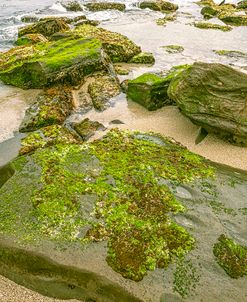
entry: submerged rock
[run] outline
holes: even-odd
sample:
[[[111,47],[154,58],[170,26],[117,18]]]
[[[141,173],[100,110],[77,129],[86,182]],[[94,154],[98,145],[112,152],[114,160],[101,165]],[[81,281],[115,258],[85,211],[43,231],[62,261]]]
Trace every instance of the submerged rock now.
[[[172,3],[167,1],[161,0],[144,0],[146,1],[141,1],[139,5],[141,9],[149,8],[149,9],[157,11],[175,11],[178,9],[178,5]]]
[[[219,15],[219,19],[225,23],[230,25],[241,26],[247,26],[247,15],[241,15],[237,14],[233,15],[229,14],[224,15],[224,14],[220,16]]]
[[[60,18],[48,18],[48,19],[41,21],[39,21],[33,24],[25,26],[26,27],[21,27],[18,32],[18,37],[25,36],[23,35],[30,34],[41,34],[46,37],[48,38],[52,35],[57,32],[64,32],[69,30],[70,28],[66,22]]]
[[[172,102],[169,98],[167,94],[167,89],[169,85],[171,80],[166,78],[161,77],[154,74],[150,74],[146,73],[133,80],[128,81],[127,92],[127,96],[132,100],[142,105],[149,110],[155,110],[164,106],[172,104]]]
[[[74,32],[75,34],[85,38],[92,37],[99,39],[102,43],[104,49],[114,63],[117,62],[127,62],[133,57],[141,52],[141,48],[134,43],[125,36],[118,33],[112,32],[102,28],[97,28],[93,26],[88,25],[84,25],[76,28]]]
[[[165,52],[172,53],[180,53],[184,51],[184,47],[179,45],[165,45],[167,46],[162,46],[162,48],[163,48],[167,51]]]
[[[46,126],[56,124],[62,124],[71,112],[73,108],[72,99],[72,93],[70,89],[63,87],[53,87],[46,90],[38,95],[36,100],[26,111],[24,119],[20,127],[20,132],[26,132],[33,131]]]
[[[122,3],[112,2],[89,2],[91,3],[86,3],[85,6],[87,8],[91,11],[99,11],[111,9],[122,11],[124,11],[126,7],[126,5]]]
[[[42,42],[48,42],[48,39],[46,38],[41,34],[27,34],[19,38],[18,39],[15,44],[19,46],[23,45],[34,44]]]
[[[214,50],[215,53],[221,56],[224,56],[232,58],[241,59],[247,59],[247,53],[241,52],[242,51],[230,50]]]
[[[96,131],[101,130],[103,131],[107,129],[100,123],[96,121],[92,121],[87,118],[78,123],[72,123],[72,128],[79,134],[83,141],[85,141],[89,139],[90,137],[94,135]]]
[[[247,9],[247,0],[244,0],[237,3],[237,8],[240,9]]]
[[[219,64],[201,63],[195,63],[172,80],[168,90],[169,97],[177,103],[182,113],[191,119],[195,123],[205,128],[208,132],[212,132],[224,138],[233,143],[243,145],[247,145],[247,122],[246,118],[247,114],[247,75],[236,70],[230,67]]]
[[[113,68],[107,56],[103,51],[101,41],[94,39],[90,39],[80,38],[74,39],[70,37],[53,42],[45,43],[39,43],[35,45],[26,47],[17,47],[6,52],[0,54],[0,78],[4,83],[9,84],[23,88],[41,88],[45,86],[49,86],[55,83],[65,83],[69,85],[78,85],[83,81],[83,77],[96,71],[112,69]]]

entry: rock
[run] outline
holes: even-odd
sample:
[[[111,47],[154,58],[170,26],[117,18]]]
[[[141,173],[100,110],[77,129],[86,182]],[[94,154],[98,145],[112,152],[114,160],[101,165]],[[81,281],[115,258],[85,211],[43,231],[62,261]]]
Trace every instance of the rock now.
[[[170,79],[160,77],[154,74],[150,74],[146,73],[133,80],[128,81],[127,96],[132,100],[142,105],[149,110],[155,110],[164,106],[172,104],[171,100],[167,97],[167,89],[170,83]]]
[[[220,30],[225,32],[227,31],[231,31],[232,29],[233,28],[229,26],[225,26],[217,24],[206,22],[196,22],[195,21],[194,26],[201,29],[213,29]]]
[[[221,56],[224,56],[232,58],[241,59],[247,59],[247,53],[241,52],[242,51],[228,50],[214,50],[215,53]]]
[[[21,47],[17,47],[7,52],[0,54],[0,78],[4,83],[9,84],[23,88],[41,88],[45,86],[49,86],[56,83],[64,83],[70,85],[79,85],[83,80],[84,76],[88,75],[96,71],[113,69],[108,57],[103,51],[101,41],[94,39],[86,39],[78,37],[80,38],[74,39],[68,38],[49,43],[39,43],[33,46]]]
[[[237,3],[237,8],[240,9],[246,9],[247,7],[247,0],[244,0]]]
[[[247,15],[236,15],[224,14],[219,16],[219,19],[225,23],[230,25],[241,26],[247,26]]]
[[[52,35],[57,32],[64,32],[69,30],[70,28],[67,23],[62,20],[59,18],[51,18],[53,19],[48,18],[48,19],[41,21],[39,21],[33,24],[22,27],[18,30],[18,37],[25,36],[23,35],[30,34],[41,34],[47,38],[48,38]]]
[[[119,65],[115,65],[114,67],[115,71],[118,75],[127,75],[131,72],[130,71],[127,67]]]
[[[155,62],[155,59],[152,53],[143,52],[135,56],[129,61],[130,63],[141,64],[152,64],[152,66]]]
[[[42,42],[48,42],[47,38],[46,38],[41,34],[27,34],[19,38],[18,39],[15,44],[19,46],[23,45],[34,44]]]
[[[110,100],[109,99],[119,94],[120,92],[120,86],[118,81],[116,77],[108,75],[109,74],[101,74],[94,76],[93,82],[89,84],[88,89],[88,93],[90,94],[95,109],[102,111],[105,110],[108,104],[106,103]]]
[[[94,135],[96,131],[101,130],[103,131],[107,129],[100,123],[96,121],[92,121],[87,118],[82,121],[78,123],[72,123],[72,128],[79,134],[83,141],[85,141],[89,139],[90,137]]]
[[[236,70],[230,67],[219,64],[199,63],[195,63],[172,80],[168,90],[169,97],[176,102],[183,114],[188,117],[196,124],[200,125],[209,132],[212,132],[225,139],[235,144],[247,145],[247,124],[246,117],[247,113],[246,109],[247,95],[247,75]]]
[[[126,7],[126,5],[122,3],[112,2],[92,2],[85,4],[85,7],[91,11],[99,11],[111,9],[122,11],[124,11]]]
[[[76,27],[83,25],[85,25],[98,26],[100,23],[100,21],[94,20],[82,20],[77,22],[73,25]]]
[[[39,18],[37,16],[33,15],[26,15],[21,17],[21,21],[25,23],[31,23],[39,21]]]
[[[42,92],[38,95],[36,100],[26,111],[24,119],[20,127],[20,132],[27,132],[36,130],[43,127],[55,124],[62,124],[71,112],[73,108],[72,99],[72,94],[71,90],[63,87],[59,87],[49,88]]]
[[[66,128],[59,125],[53,125],[45,127],[44,127],[27,135],[26,137],[21,140],[21,147],[18,154],[23,155],[32,152],[40,148],[44,148],[50,146],[60,144],[73,144],[78,143],[78,137],[73,134]]]
[[[63,0],[65,1],[61,1],[61,5],[67,9],[68,11],[72,11],[76,12],[79,11],[83,11],[83,9],[79,2],[75,0]]]
[[[11,164],[15,172],[0,189],[0,274],[22,285],[54,298],[88,301],[116,302],[145,301],[159,302],[164,300],[179,301],[190,300],[199,301],[206,296],[209,301],[217,301],[217,296],[225,302],[233,297],[238,302],[244,301],[246,293],[246,283],[243,277],[232,281],[214,260],[213,253],[214,245],[220,233],[230,233],[233,240],[244,246],[246,227],[246,216],[240,210],[245,204],[247,189],[247,173],[209,162],[168,139],[151,133],[123,132],[115,129],[110,131],[104,138],[90,143],[72,144],[60,144],[38,149],[34,152],[17,158]],[[216,215],[210,204],[217,200],[223,208]],[[175,196],[174,192],[182,188],[190,194]],[[235,216],[226,211],[228,205],[234,208]],[[229,220],[234,229],[229,230]]]
[[[204,17],[205,19],[209,19],[212,18],[218,14],[218,11],[212,7],[210,6],[206,6],[202,8],[201,13]]]
[[[165,17],[157,19],[156,22],[157,25],[165,25],[169,22],[171,22],[176,21],[177,17],[175,14],[167,14]]]
[[[102,28],[97,28],[93,26],[88,25],[84,25],[76,28],[74,31],[75,34],[85,38],[93,37],[101,41],[105,51],[109,56],[113,62],[127,62],[133,57],[141,52],[141,48],[134,43],[125,36],[118,33],[112,32]]]
[[[178,5],[172,3],[167,1],[159,0],[147,0],[140,2],[140,4],[139,5],[141,9],[149,8],[149,9],[157,11],[175,11],[178,9]]]
[[[162,46],[162,48],[163,48],[167,51],[165,52],[172,53],[180,53],[184,51],[184,50],[183,46],[177,45],[165,45],[167,46]]]
[[[127,79],[123,81],[122,81],[120,85],[121,86],[121,90],[125,93],[127,93],[128,85],[129,80]]]

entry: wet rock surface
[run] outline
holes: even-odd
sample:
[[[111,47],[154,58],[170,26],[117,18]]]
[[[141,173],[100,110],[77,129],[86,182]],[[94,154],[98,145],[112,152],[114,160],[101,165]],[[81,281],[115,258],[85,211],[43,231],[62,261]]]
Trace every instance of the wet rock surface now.
[[[208,132],[212,132],[228,140],[233,143],[246,145],[246,118],[247,84],[246,86],[247,75],[231,68],[220,64],[195,63],[175,78],[169,87],[168,93],[169,97],[175,101],[178,105],[183,114],[190,118],[193,122],[205,128]]]

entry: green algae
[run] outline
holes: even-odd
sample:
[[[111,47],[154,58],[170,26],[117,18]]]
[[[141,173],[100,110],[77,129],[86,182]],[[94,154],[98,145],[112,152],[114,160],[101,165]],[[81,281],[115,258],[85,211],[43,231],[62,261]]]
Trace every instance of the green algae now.
[[[214,169],[207,164],[204,159],[162,137],[152,134],[121,132],[117,130],[111,130],[104,138],[89,144],[59,145],[38,150],[28,156],[21,156],[14,161],[13,165],[17,170],[8,183],[0,189],[1,202],[0,215],[0,232],[6,234],[13,234],[23,240],[27,240],[33,243],[45,238],[60,243],[77,242],[83,244],[96,241],[108,240],[108,248],[107,263],[124,277],[137,281],[142,279],[148,271],[157,268],[165,268],[177,257],[182,257],[193,248],[195,241],[186,229],[176,224],[172,219],[172,215],[185,211],[184,207],[174,196],[166,185],[162,184],[161,179],[166,179],[175,184],[186,183],[204,179],[214,177]]]
[[[233,240],[222,234],[218,239],[218,242],[214,244],[213,251],[217,262],[225,271],[231,278],[237,278],[242,277],[247,274],[247,248],[246,246],[242,246],[238,244]]]
[[[166,15],[165,17],[157,19],[156,22],[157,25],[165,25],[168,23],[166,22],[171,22],[176,21],[177,17],[175,14],[170,15],[170,14]]]
[[[135,56],[129,61],[130,63],[139,64],[153,64],[155,63],[155,59],[152,53],[149,53],[143,52]]]
[[[232,27],[228,26],[221,25],[212,23],[204,22],[197,22],[193,24],[195,25],[194,26],[201,29],[209,29],[220,30],[225,32],[227,31],[231,31],[232,29]]]
[[[240,58],[247,59],[247,53],[241,52],[242,51],[232,50],[214,50],[215,53],[221,56],[224,56],[236,58]]]
[[[180,53],[184,51],[184,47],[179,45],[165,45],[167,46],[162,46],[162,48],[163,48],[167,51],[165,52],[172,53]]]
[[[97,3],[89,3],[85,4],[86,8],[90,10],[91,11],[99,11],[111,9],[122,11],[124,11],[126,7],[125,4],[121,3],[111,2],[103,2],[99,3],[95,2]]]

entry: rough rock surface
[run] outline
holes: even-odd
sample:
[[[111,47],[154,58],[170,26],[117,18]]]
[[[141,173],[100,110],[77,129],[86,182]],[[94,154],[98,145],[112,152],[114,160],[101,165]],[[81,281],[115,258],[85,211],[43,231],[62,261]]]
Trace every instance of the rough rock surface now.
[[[83,9],[79,2],[75,0],[63,0],[62,2],[61,0],[61,5],[67,9],[68,11],[72,11],[76,12],[79,11],[83,11]]]
[[[230,67],[214,63],[200,63],[194,63],[172,81],[169,87],[168,92],[169,97],[177,103],[182,113],[191,119],[195,123],[205,128],[208,132],[212,132],[236,144],[247,145],[247,75]]]
[[[175,4],[167,1],[161,0],[146,0],[141,2],[140,1],[139,7],[143,9],[148,8],[152,10],[159,11],[175,11],[178,9],[178,5]]]
[[[112,2],[91,2],[84,5],[91,11],[100,11],[109,9],[113,9],[121,11],[124,11],[126,7],[126,5],[122,3]]]
[[[38,95],[36,100],[26,111],[24,119],[20,127],[20,132],[27,132],[36,130],[43,127],[55,124],[62,124],[71,112],[73,108],[72,99],[72,93],[70,89],[63,87],[60,86],[56,87],[50,88],[42,92]]]
[[[86,38],[91,37],[98,39],[102,42],[104,49],[114,63],[117,62],[127,62],[133,57],[141,52],[141,48],[134,43],[125,36],[118,33],[112,32],[102,28],[97,28],[93,26],[88,25],[84,25],[76,28],[74,32],[76,34]]]
[[[46,37],[48,38],[52,35],[57,32],[64,32],[69,30],[70,28],[67,23],[63,20],[59,18],[49,18],[42,21],[39,21],[30,25],[24,26],[26,27],[21,27],[18,32],[18,37],[25,36],[23,35],[30,34],[41,34]]]
[[[83,80],[84,76],[88,75],[96,71],[104,70],[108,70],[112,68],[111,64],[108,57],[103,51],[101,41],[94,39],[77,38],[77,39],[69,38],[62,39],[54,42],[44,43],[40,43],[35,45],[23,47],[16,47],[7,52],[0,54],[0,78],[4,83],[9,84],[23,88],[40,88],[51,85],[55,83],[64,83],[70,85],[79,85]]]
[[[73,298],[84,301],[100,301],[104,302],[125,301],[181,301],[186,298],[193,302],[202,300],[216,301],[220,293],[222,301],[244,301],[247,293],[245,276],[232,280],[221,266],[231,268],[234,262],[229,263],[236,253],[235,247],[225,254],[225,247],[218,249],[219,253],[212,254],[222,233],[245,249],[246,243],[246,191],[247,177],[246,173],[210,163],[179,145],[169,140],[153,134],[120,132],[113,130],[101,140],[86,144],[59,144],[55,146],[36,150],[34,153],[19,157],[10,164],[15,173],[0,187],[0,273],[18,283],[46,295],[64,299]],[[243,256],[237,264],[244,269],[246,262]]]
[[[92,121],[87,118],[77,123],[72,123],[72,128],[79,134],[83,141],[85,141],[89,139],[90,137],[94,135],[96,131],[101,130],[106,130],[106,129],[103,124],[100,123],[96,121]]]
[[[23,36],[22,36],[16,41],[16,45],[21,46],[21,45],[34,44],[42,42],[48,42],[48,39],[46,38],[41,34],[27,34]]]

